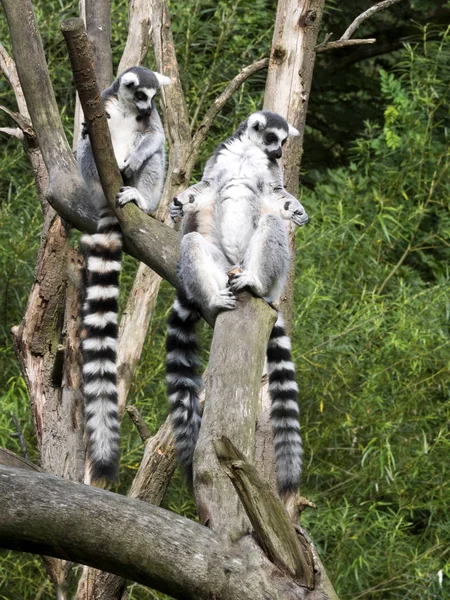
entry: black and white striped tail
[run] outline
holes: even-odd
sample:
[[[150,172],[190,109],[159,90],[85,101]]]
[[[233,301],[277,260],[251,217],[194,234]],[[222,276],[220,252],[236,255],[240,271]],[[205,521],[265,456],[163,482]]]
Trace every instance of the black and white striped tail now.
[[[270,337],[267,352],[269,383],[269,392],[271,400],[271,418],[274,442],[276,472],[278,489],[281,496],[294,493],[298,490],[301,472],[302,460],[302,445],[300,431],[298,397],[298,387],[295,381],[295,369],[291,355],[291,345],[290,338],[286,335],[282,316],[279,312],[278,318]]]
[[[91,482],[113,481],[117,473],[119,457],[119,429],[116,354],[117,356],[118,305],[119,279],[123,244],[121,231],[117,219],[105,210],[99,222],[96,234],[83,236],[81,240],[85,250],[86,266],[86,294],[83,309],[82,338],[83,382],[85,422],[88,442],[88,456]]]
[[[195,305],[186,298],[184,294],[179,292],[174,302],[168,322],[168,333],[166,343],[166,375],[171,411],[172,425],[178,458],[185,469],[189,480],[192,480],[192,466],[193,456],[198,437],[201,419],[200,414],[199,394],[202,383],[197,371],[198,363],[197,352],[196,325],[199,319],[199,314]]]

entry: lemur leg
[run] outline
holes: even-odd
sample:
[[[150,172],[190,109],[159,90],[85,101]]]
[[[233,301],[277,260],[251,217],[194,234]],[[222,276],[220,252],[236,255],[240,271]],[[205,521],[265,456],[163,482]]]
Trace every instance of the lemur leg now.
[[[224,309],[234,309],[236,305],[236,298],[229,288],[227,272],[231,266],[221,251],[197,232],[192,232],[184,236],[182,240],[180,268],[180,276],[183,282],[185,291],[189,298],[206,306],[213,312]]]
[[[262,217],[249,245],[244,261],[242,273],[234,275],[230,286],[233,292],[237,292],[245,288],[249,288],[255,294],[264,298],[271,303],[279,300],[285,284],[288,271],[290,258],[287,231],[280,217],[272,214],[267,214]]]

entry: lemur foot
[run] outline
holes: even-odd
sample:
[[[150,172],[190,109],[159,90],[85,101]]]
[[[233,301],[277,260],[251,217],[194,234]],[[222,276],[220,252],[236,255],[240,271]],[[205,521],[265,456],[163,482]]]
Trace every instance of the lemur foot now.
[[[255,274],[250,271],[242,271],[241,273],[237,273],[232,275],[230,279],[230,287],[232,291],[236,293],[243,290],[245,287],[249,288],[252,292],[258,296],[262,296],[263,294],[262,285],[259,279]]]
[[[211,300],[210,305],[210,309],[214,311],[221,310],[232,310],[236,308],[237,300],[233,293],[227,288],[216,293]]]
[[[147,204],[144,198],[136,188],[128,186],[120,188],[120,192],[116,195],[116,204],[120,207],[124,206],[130,202],[134,202],[143,212],[148,212]]]

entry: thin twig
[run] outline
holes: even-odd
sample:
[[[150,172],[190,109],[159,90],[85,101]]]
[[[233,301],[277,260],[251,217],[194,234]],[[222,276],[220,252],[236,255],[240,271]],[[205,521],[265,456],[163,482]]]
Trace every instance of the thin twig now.
[[[345,40],[341,39],[336,41],[325,43],[316,46],[316,53],[321,53],[342,48],[351,46],[372,44],[376,42],[376,38],[369,38],[365,39],[357,39]]]
[[[125,409],[129,417],[136,427],[141,438],[144,443],[151,436],[151,432],[142,416],[136,407],[131,405],[126,407]]]
[[[11,434],[11,437],[15,437],[18,438],[21,448],[23,454],[26,460],[29,460],[29,456],[25,439],[19,422],[15,414],[11,410],[10,415],[14,423],[16,429],[16,433]]]
[[[358,16],[351,24],[340,38],[342,40],[346,40],[350,39],[358,27],[366,20],[376,13],[395,4],[400,2],[402,0],[385,0],[373,6]]]
[[[197,157],[198,151],[201,145],[205,139],[214,120],[217,115],[228,101],[247,79],[257,72],[268,67],[269,63],[269,58],[263,58],[243,68],[228,84],[220,95],[216,98],[211,106],[204,116],[198,128],[193,137],[192,148],[190,157]]]
[[[368,9],[357,17],[346,30],[339,40],[333,42],[329,42],[330,34],[326,34],[324,41],[320,44],[316,46],[316,52],[321,53],[350,46],[372,44],[376,42],[375,38],[354,39],[350,39],[351,37],[360,25],[374,14],[401,1],[402,0],[385,0]]]

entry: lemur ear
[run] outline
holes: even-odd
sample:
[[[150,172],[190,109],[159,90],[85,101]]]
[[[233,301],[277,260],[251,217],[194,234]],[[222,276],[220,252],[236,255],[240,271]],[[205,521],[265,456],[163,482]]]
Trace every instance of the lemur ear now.
[[[129,72],[124,74],[121,78],[121,83],[127,87],[131,88],[137,86],[139,82],[138,78],[136,74],[132,72]]]
[[[289,129],[288,132],[290,136],[299,136],[300,134],[298,130],[292,126],[293,125],[288,124]]]
[[[154,72],[154,74],[160,86],[163,86],[171,84],[172,82],[170,78],[164,75],[157,72]]]
[[[248,119],[248,126],[249,130],[251,128],[257,131],[264,129],[266,125],[266,119],[264,115],[260,113],[253,113]]]

